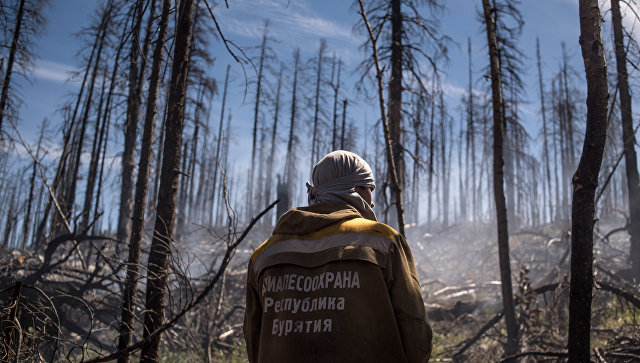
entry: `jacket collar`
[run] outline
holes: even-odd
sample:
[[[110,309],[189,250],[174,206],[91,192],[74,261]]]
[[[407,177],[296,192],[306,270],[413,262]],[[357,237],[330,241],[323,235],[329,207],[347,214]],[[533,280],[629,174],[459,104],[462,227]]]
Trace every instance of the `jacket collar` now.
[[[356,218],[361,218],[362,216],[355,207],[345,204],[333,202],[324,202],[305,207],[293,208],[281,216],[276,225],[273,234],[305,234],[317,231],[333,224],[343,221]]]

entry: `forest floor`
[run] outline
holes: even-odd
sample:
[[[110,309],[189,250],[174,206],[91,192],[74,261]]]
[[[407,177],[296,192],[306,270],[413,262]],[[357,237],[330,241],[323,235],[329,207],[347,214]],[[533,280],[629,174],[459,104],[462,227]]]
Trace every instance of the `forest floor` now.
[[[502,309],[497,243],[494,224],[475,225],[468,223],[430,229],[423,225],[407,227],[407,238],[412,249],[429,319],[434,332],[432,361],[500,361],[503,354],[503,344],[506,340],[506,329],[500,314]],[[569,268],[570,252],[570,223],[566,221],[550,225],[514,228],[510,231],[510,248],[512,275],[518,320],[520,327],[520,352],[537,354],[527,355],[519,361],[558,361],[566,352],[566,341],[568,325]],[[594,243],[594,276],[599,283],[594,290],[592,330],[592,350],[595,361],[608,362],[638,361],[640,357],[640,306],[632,298],[640,296],[638,287],[625,282],[629,243],[627,232],[614,232],[625,223],[620,217],[597,222]],[[245,362],[241,330],[241,314],[236,314],[234,321],[226,322],[232,332],[219,342],[218,360],[228,362]],[[236,261],[245,259],[257,242],[252,242],[240,251]],[[235,286],[238,299],[242,299],[243,277],[237,273]],[[257,230],[256,236],[265,233]]]
[[[503,345],[506,340],[502,309],[498,255],[494,224],[461,223],[444,227],[408,226],[406,233],[414,258],[428,317],[434,332],[432,361],[494,362],[503,360]],[[45,292],[31,288],[21,296],[23,317],[34,317],[24,335],[32,336],[23,346],[24,355],[45,353],[51,339],[50,328],[51,317],[59,316],[64,326],[59,346],[72,361],[109,353],[118,335],[114,323],[120,315],[119,289],[112,276],[122,264],[106,255],[119,253],[109,250],[110,242],[105,241],[81,252],[89,257],[90,277],[83,273],[69,242],[66,264],[47,273],[39,285]],[[568,323],[570,239],[570,223],[565,221],[549,225],[513,227],[510,232],[511,268],[519,330],[520,353],[527,354],[519,361],[563,361],[566,351]],[[256,225],[235,252],[231,263],[207,295],[163,335],[163,362],[247,362],[242,333],[247,265],[250,255],[270,234],[272,227],[266,223]],[[627,282],[629,239],[623,218],[601,219],[596,225],[594,243],[594,276],[596,280],[592,308],[592,360],[599,362],[623,362],[640,361],[640,287]],[[174,253],[168,316],[174,314],[201,292],[216,274],[228,246],[227,231],[210,231],[200,226],[192,226],[182,235]],[[0,259],[0,286],[7,286],[0,295],[0,306],[10,306],[14,279],[23,279],[30,273],[42,271],[42,256],[29,256],[27,252],[15,250]],[[61,314],[56,314],[50,299],[42,299],[45,293],[60,302],[57,306]],[[82,305],[79,298],[68,299],[83,290]],[[45,339],[40,343],[35,340],[37,331]],[[139,321],[135,331],[142,331]],[[245,226],[238,226],[239,234]],[[145,299],[140,295],[139,304]]]
[[[434,331],[434,360],[447,361],[455,357],[463,361],[499,361],[503,353],[502,347],[507,338],[503,319],[493,325],[502,309],[498,254],[494,225],[460,224],[429,233],[424,226],[407,230],[407,235],[412,247],[429,319]],[[570,221],[550,225],[512,228],[510,232],[511,269],[520,333],[520,352],[550,353],[545,359],[555,361],[559,358],[553,354],[565,352],[567,335],[570,257]],[[624,353],[635,359],[640,352],[639,306],[634,306],[618,294],[612,294],[603,287],[615,286],[638,297],[638,288],[626,283],[623,278],[627,272],[623,269],[627,266],[628,234],[611,232],[624,225],[624,220],[613,218],[598,222],[594,239],[594,278],[600,283],[594,291],[592,330],[592,351],[597,350],[605,361],[624,361]],[[545,355],[530,355],[522,361],[540,361]]]

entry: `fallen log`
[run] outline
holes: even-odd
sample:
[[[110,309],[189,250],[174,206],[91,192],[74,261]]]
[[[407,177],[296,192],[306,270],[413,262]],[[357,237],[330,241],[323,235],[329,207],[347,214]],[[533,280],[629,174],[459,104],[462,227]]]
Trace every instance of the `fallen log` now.
[[[565,352],[547,352],[531,351],[529,352],[524,352],[513,355],[508,356],[499,361],[499,363],[510,362],[514,361],[515,359],[520,358],[527,356],[553,357],[560,358],[567,358],[569,355]]]
[[[595,286],[600,288],[603,290],[611,292],[619,296],[624,298],[631,303],[637,308],[640,309],[640,298],[637,297],[630,292],[625,291],[606,282],[602,281],[597,281]]]

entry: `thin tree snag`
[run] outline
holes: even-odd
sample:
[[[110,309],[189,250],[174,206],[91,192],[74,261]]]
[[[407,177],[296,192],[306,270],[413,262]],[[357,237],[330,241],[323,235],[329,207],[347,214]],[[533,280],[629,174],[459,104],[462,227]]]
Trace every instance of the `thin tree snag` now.
[[[184,110],[189,64],[189,57],[192,34],[194,0],[183,0],[180,5],[178,19],[169,94],[167,101],[169,105],[168,116],[165,129],[165,140],[163,148],[163,159],[157,205],[157,211],[152,242],[148,260],[147,286],[144,323],[144,338],[150,341],[143,348],[141,354],[141,362],[159,362],[160,334],[154,336],[150,335],[162,326],[165,314],[166,284],[168,277],[168,266],[174,232],[178,178],[180,171],[180,158],[182,135],[184,120]]]
[[[339,92],[340,84],[340,75],[342,62],[339,58],[338,62],[338,66],[337,79],[336,83],[333,83],[335,70],[336,60],[335,51],[333,57],[332,69],[331,86],[334,91],[333,114],[332,142],[332,150],[337,150],[337,108]]]
[[[376,39],[374,35],[364,7],[363,0],[358,0],[361,15],[366,26],[371,44],[372,52],[376,69],[376,75],[380,110],[385,142],[385,147],[389,172],[391,179],[391,187],[396,199],[396,207],[399,232],[403,235],[405,234],[404,219],[404,211],[402,199],[402,191],[399,182],[396,166],[394,159],[394,154],[389,125],[386,115],[384,95],[383,74],[379,60]]]
[[[318,58],[315,89],[314,102],[313,131],[311,143],[311,159],[310,163],[312,170],[319,157],[318,146],[318,131],[319,109],[320,95],[322,79],[322,73],[323,55],[325,51],[326,45],[326,41],[321,38],[318,53]]]
[[[343,101],[343,105],[342,120],[341,126],[340,149],[344,150],[345,133],[346,117],[346,112],[348,101],[349,100],[345,98]]]
[[[220,163],[222,140],[223,129],[224,119],[224,114],[226,106],[226,100],[229,78],[230,66],[228,63],[226,70],[223,95],[221,108],[221,112],[218,132],[216,150],[215,162],[219,164]],[[211,200],[212,206],[216,202],[217,186],[218,168],[214,168],[213,183],[212,193]],[[209,226],[214,226],[214,214],[213,207],[209,217]]]
[[[491,73],[493,118],[493,185],[496,210],[500,272],[502,284],[502,300],[505,311],[505,315],[507,330],[507,341],[504,353],[508,356],[515,354],[518,348],[518,328],[515,313],[512,287],[509,246],[507,213],[504,190],[504,174],[503,141],[505,122],[502,88],[500,57],[496,32],[496,23],[489,0],[482,0],[489,50]]]
[[[402,101],[403,83],[402,85],[404,60],[403,37],[404,30],[403,25],[404,17],[401,10],[402,0],[392,0],[390,5],[391,11],[390,17],[391,23],[391,35],[390,76],[388,84],[389,102],[388,119],[391,144],[394,163],[394,169],[399,189],[404,189],[404,158],[402,149],[400,147],[402,144]],[[401,201],[396,194],[392,194],[392,203]]]
[[[595,209],[595,196],[606,138],[608,101],[607,69],[601,35],[601,14],[597,0],[580,0],[579,5],[581,35],[580,41],[585,68],[587,87],[587,118],[584,143],[578,167],[572,179],[573,188],[571,254],[571,271],[569,313],[569,335],[568,340],[569,362],[587,362],[590,358],[591,309],[593,278],[593,233]]]
[[[24,223],[23,239],[22,244],[22,248],[24,248],[28,245],[29,239],[29,231],[31,223],[31,213],[34,195],[35,182],[37,165],[36,161],[33,161],[32,174],[30,179],[30,183],[29,195],[27,205],[27,210]],[[43,122],[40,134],[38,140],[35,156],[38,157],[42,148],[42,146],[47,120],[46,122],[46,118]],[[32,246],[36,244],[34,243]]]
[[[626,52],[624,46],[622,23],[622,17],[620,9],[620,0],[611,0],[611,12],[613,27],[617,72],[618,87],[620,94],[620,104],[622,127],[622,134],[625,159],[625,168],[629,202],[628,200],[630,224],[629,233],[631,238],[630,253],[630,259],[633,275],[636,280],[640,280],[640,179],[637,166],[637,158],[635,150],[635,136],[633,131],[632,108],[632,101],[628,81],[628,76],[626,64],[627,60]]]
[[[249,173],[248,188],[247,187],[248,197],[247,217],[252,216],[254,207],[253,200],[258,198],[253,198],[254,184],[254,176],[256,152],[256,147],[259,117],[259,110],[261,102],[263,74],[265,56],[266,46],[268,38],[268,30],[269,22],[265,21],[259,61],[259,66],[256,83],[256,93],[254,109],[254,120],[252,132],[251,166]]]
[[[265,184],[265,189],[264,196],[266,203],[271,198],[271,194],[273,179],[274,160],[276,153],[277,130],[279,118],[280,103],[283,72],[283,68],[282,65],[279,73],[276,90],[276,95],[274,100],[275,104],[273,124],[271,132],[271,143],[270,152],[267,159],[267,178]],[[272,218],[268,218],[268,223],[271,223]]]
[[[144,217],[149,178],[149,169],[155,122],[156,109],[163,57],[163,50],[167,32],[169,13],[171,6],[170,0],[164,0],[162,10],[158,36],[155,45],[151,75],[149,83],[149,94],[146,107],[145,119],[140,156],[139,169],[136,185],[131,234],[130,238],[126,277],[122,305],[122,311],[119,331],[118,348],[120,350],[127,347],[131,342],[133,332],[135,312],[135,298],[137,294],[137,281],[139,277],[140,249],[144,224]],[[118,362],[124,363],[129,362],[129,355],[119,358]]]
[[[133,6],[134,16],[132,20],[130,56],[129,64],[128,85],[128,91],[126,115],[124,126],[125,130],[124,149],[122,156],[121,189],[119,210],[117,228],[117,238],[121,241],[127,240],[130,235],[132,211],[132,198],[134,179],[134,170],[135,166],[134,157],[136,146],[138,115],[140,106],[142,89],[142,83],[143,79],[139,77],[139,71],[144,69],[144,60],[142,63],[142,67],[138,68],[140,55],[140,49],[139,40],[141,23],[144,13],[143,0],[137,0]]]
[[[544,172],[546,177],[546,194],[547,198],[543,199],[547,202],[549,210],[549,220],[553,220],[553,209],[551,201],[552,197],[551,186],[551,178],[550,163],[548,142],[547,137],[548,137],[546,113],[545,108],[544,89],[540,51],[540,45],[539,38],[536,38],[536,48],[537,62],[538,76],[540,95],[540,102],[541,108],[540,110],[543,122],[543,127],[542,131],[543,139],[543,162],[545,166]],[[543,191],[545,191],[544,186],[543,187]]]
[[[293,80],[291,94],[292,94],[290,110],[290,122],[284,171],[282,178],[282,182],[278,180],[276,196],[282,201],[277,207],[276,216],[276,220],[291,207],[292,194],[291,187],[295,174],[295,155],[294,151],[295,120],[297,116],[297,89],[300,55],[300,51],[298,47],[294,52],[294,59]]]
[[[2,125],[4,118],[8,100],[8,93],[12,72],[13,65],[15,61],[15,55],[17,51],[18,41],[20,35],[23,18],[25,4],[26,0],[21,0],[17,14],[16,25],[13,35],[8,61],[2,88],[2,92],[0,96],[0,140],[1,142],[4,138],[2,130]]]

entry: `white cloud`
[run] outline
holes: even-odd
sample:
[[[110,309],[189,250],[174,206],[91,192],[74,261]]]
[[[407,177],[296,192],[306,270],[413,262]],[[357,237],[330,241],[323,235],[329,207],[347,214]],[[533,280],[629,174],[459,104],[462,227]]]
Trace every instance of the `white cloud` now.
[[[445,75],[441,77],[441,81],[440,86],[443,90],[444,94],[449,100],[448,102],[452,102],[457,103],[462,96],[466,96],[468,94],[468,90],[467,86],[460,86],[454,81],[450,78]],[[472,91],[475,97],[483,97],[486,93],[473,87]],[[429,90],[432,86],[432,79],[424,80],[423,81],[425,85]]]
[[[350,49],[357,48],[362,42],[359,36],[353,34],[350,27],[326,18],[319,14],[313,9],[308,1],[298,0],[294,1],[286,0],[269,1],[265,0],[239,0],[233,2],[228,10],[219,6],[216,10],[223,32],[256,40],[261,40],[264,23],[264,19],[270,19],[270,35],[280,42],[286,45],[292,44],[302,47],[303,51],[317,48],[317,38],[326,38],[331,49]]]
[[[55,62],[43,60],[38,60],[35,65],[33,72],[34,77],[40,79],[56,82],[63,83],[72,82],[70,79],[71,73],[77,70],[70,66],[63,64]]]
[[[448,82],[450,81],[444,81],[441,86],[446,95],[450,97],[456,97],[458,98],[468,93],[468,89],[460,87],[451,83]]]

